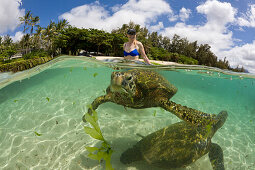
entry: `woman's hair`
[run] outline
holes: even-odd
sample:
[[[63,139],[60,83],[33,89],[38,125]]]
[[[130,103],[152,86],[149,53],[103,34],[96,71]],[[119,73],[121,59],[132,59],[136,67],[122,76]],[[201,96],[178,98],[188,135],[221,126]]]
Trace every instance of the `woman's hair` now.
[[[127,34],[132,35],[136,35],[136,30],[134,29],[128,29]]]
[[[127,34],[130,35],[136,35],[136,30],[134,29],[128,29]],[[135,38],[134,43],[135,47],[137,44],[137,40]]]

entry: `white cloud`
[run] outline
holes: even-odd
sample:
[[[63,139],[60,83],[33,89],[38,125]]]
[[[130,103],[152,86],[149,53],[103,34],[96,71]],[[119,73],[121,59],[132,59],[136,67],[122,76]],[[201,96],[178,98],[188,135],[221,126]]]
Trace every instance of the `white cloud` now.
[[[179,18],[180,16],[181,21],[185,22],[189,17],[190,13],[191,15],[191,10],[189,9],[187,9],[183,7],[180,11]]]
[[[11,36],[11,37],[14,43],[15,42],[20,41],[24,34],[22,31],[17,31],[19,32],[16,32],[14,36]]]
[[[196,8],[199,13],[204,14],[206,15],[207,21],[206,26],[216,31],[224,31],[226,28],[226,24],[236,21],[235,20],[236,9],[232,7],[230,3],[217,1],[218,0],[207,0],[204,4],[200,5]]]
[[[21,4],[21,0],[0,0],[0,34],[2,34],[8,31],[14,31],[17,26],[18,26],[19,22],[19,17],[20,17],[24,16],[25,11],[24,9],[20,9]]]
[[[249,5],[250,9],[245,13],[247,14],[243,14],[242,17],[238,17],[237,22],[238,25],[242,26],[251,27],[255,27],[255,4]]]
[[[156,25],[150,26],[149,29],[151,32],[156,32],[162,29],[163,28],[164,28],[163,22],[160,22]]]
[[[201,44],[208,44],[212,47],[212,51],[217,54],[219,51],[231,48],[233,45],[232,32],[226,29],[228,24],[234,21],[234,17],[236,10],[232,7],[230,3],[224,3],[214,0],[209,0],[202,4],[197,7],[197,12],[201,13],[206,15],[207,21],[204,25],[187,25],[184,23],[177,23],[175,26],[166,28],[161,34],[171,37],[175,34],[181,35],[179,36],[183,37],[187,37],[191,41],[197,41]]]
[[[158,16],[164,15],[171,15],[172,11],[169,4],[163,0],[129,0],[126,4],[117,6],[113,8],[112,7],[113,13],[111,16],[109,13],[111,11],[108,11],[98,3],[94,4],[85,5],[74,8],[70,11],[63,14],[58,18],[63,19],[67,19],[70,24],[78,27],[104,29],[102,30],[110,31],[115,28],[120,27],[124,24],[128,23],[132,21],[143,26],[149,25],[157,21]]]
[[[238,66],[243,66],[244,68],[249,70],[249,72],[255,73],[255,41],[252,41],[254,42],[250,44],[246,44],[241,46],[237,46],[233,48],[230,50],[226,51],[222,51],[221,54],[222,56],[226,56],[226,57],[231,64],[231,65],[235,67]]]
[[[62,18],[68,20],[69,24],[70,24],[77,27],[91,28],[95,28],[102,27],[102,21],[109,16],[107,11],[102,7],[96,4],[91,4],[93,5],[85,5],[77,7],[73,9],[69,12],[63,14],[59,17],[62,19]]]
[[[168,17],[168,20],[171,22],[177,21],[179,16],[177,15],[173,15],[175,14],[171,15]]]

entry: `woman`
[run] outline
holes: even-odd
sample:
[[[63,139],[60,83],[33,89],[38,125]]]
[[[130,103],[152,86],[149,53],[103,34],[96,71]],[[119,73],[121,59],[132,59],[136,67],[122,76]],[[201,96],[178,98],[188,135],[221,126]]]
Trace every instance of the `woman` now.
[[[136,38],[136,33],[135,29],[129,29],[127,32],[128,42],[124,43],[123,50],[124,48],[124,59],[131,60],[138,60],[139,58],[140,53],[146,63],[149,64],[151,64],[148,58],[145,53],[144,48],[141,42],[137,41]]]

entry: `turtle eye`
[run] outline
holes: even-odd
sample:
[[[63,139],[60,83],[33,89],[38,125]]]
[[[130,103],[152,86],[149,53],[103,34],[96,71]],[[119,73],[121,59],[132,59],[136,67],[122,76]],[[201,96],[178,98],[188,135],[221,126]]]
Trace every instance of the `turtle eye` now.
[[[131,80],[133,78],[131,76],[127,78],[127,80]]]

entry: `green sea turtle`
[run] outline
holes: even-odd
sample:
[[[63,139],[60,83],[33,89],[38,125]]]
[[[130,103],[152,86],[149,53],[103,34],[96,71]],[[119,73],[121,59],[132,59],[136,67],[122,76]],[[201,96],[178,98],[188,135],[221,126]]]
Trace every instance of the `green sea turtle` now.
[[[125,107],[128,107],[138,109],[154,107],[160,107],[174,114],[178,117],[187,122],[197,125],[204,125],[213,122],[216,115],[214,114],[209,114],[190,108],[181,105],[169,100],[177,91],[176,87],[168,82],[165,78],[156,72],[151,70],[141,69],[131,69],[131,70],[119,72],[112,72],[111,77],[111,82],[110,86],[106,89],[106,95],[101,96],[96,98],[92,103],[92,107],[88,109],[88,113],[91,114],[93,110],[97,109],[100,104],[107,102],[111,102],[122,105]],[[86,122],[84,114],[83,121]]]
[[[217,130],[222,127],[227,118],[228,115],[226,111],[222,111],[217,115],[215,123],[205,126],[197,127],[190,124],[184,121],[176,123],[152,133],[145,137],[137,143],[131,148],[127,150],[121,155],[120,160],[122,163],[127,164],[131,163],[135,161],[145,161],[151,165],[163,168],[177,168],[184,167],[197,160],[209,152],[209,158],[212,166],[214,170],[224,170],[223,151],[219,145],[211,142],[211,139]]]

